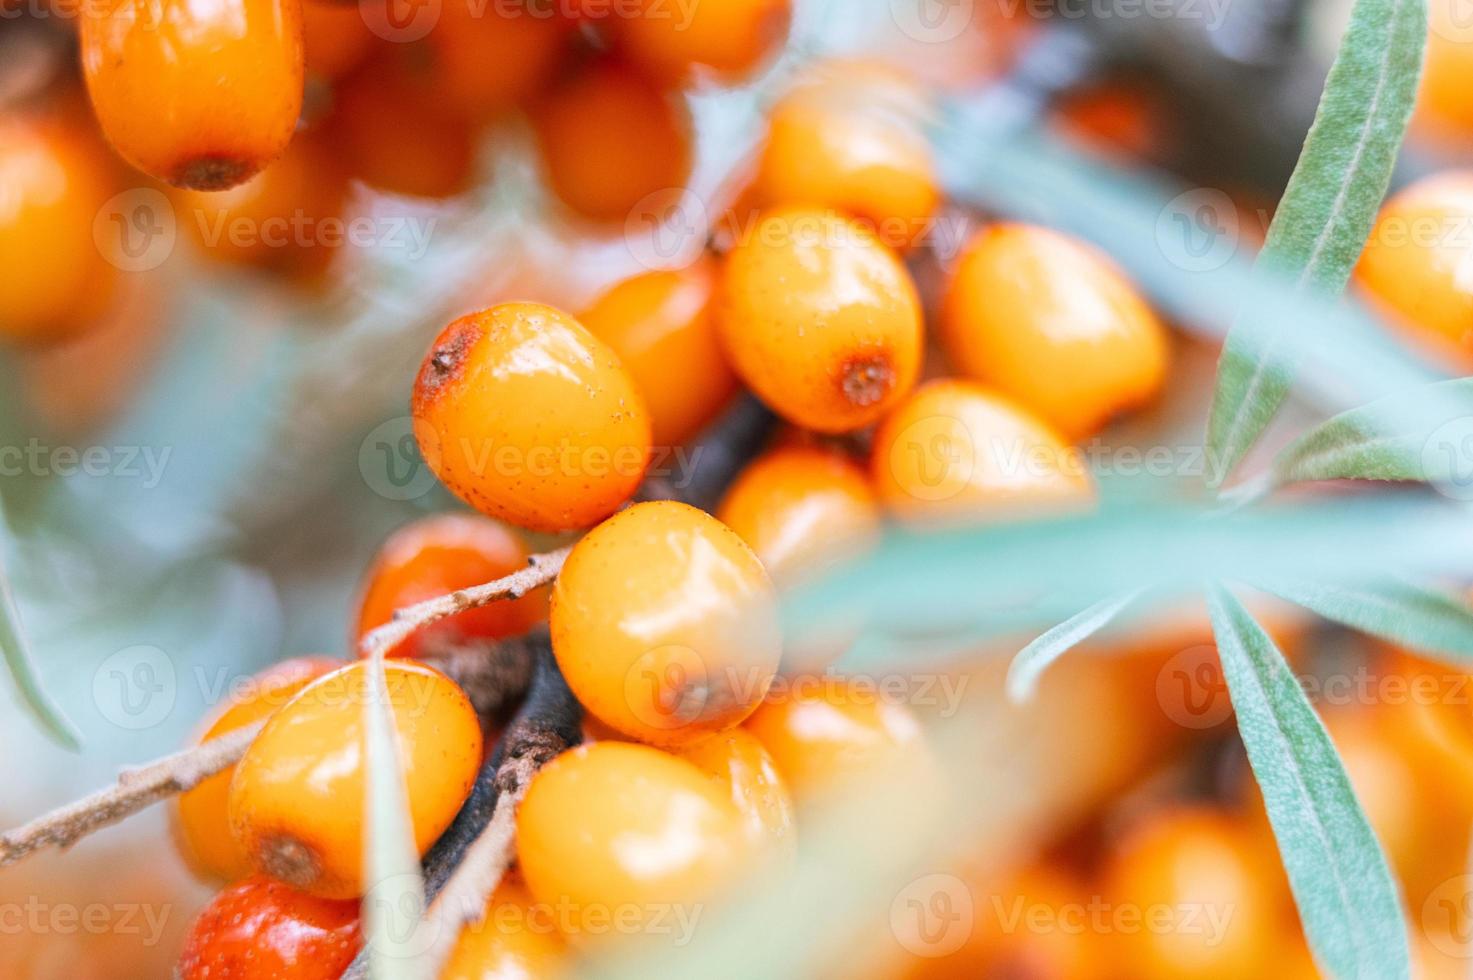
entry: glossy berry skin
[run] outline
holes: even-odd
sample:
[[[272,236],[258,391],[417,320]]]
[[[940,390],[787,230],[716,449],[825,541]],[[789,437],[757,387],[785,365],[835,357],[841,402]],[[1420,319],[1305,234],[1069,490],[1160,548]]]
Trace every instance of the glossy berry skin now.
[[[638,209],[656,214],[655,197],[663,195],[674,202],[687,181],[692,163],[691,126],[688,110],[673,96],[627,66],[614,62],[599,62],[573,75],[536,102],[531,114],[549,187],[557,198],[578,216],[600,223],[625,223]]]
[[[244,0],[196,5],[184,0],[101,0],[81,7],[81,58],[88,89],[104,133],[122,156],[141,171],[179,187],[218,191],[248,180],[278,156],[292,137],[302,105],[304,69],[300,0]]]
[[[736,393],[738,384],[721,348],[709,310],[717,273],[714,262],[704,257],[688,268],[649,272],[619,282],[604,293],[578,318],[592,333],[610,346],[629,370],[643,394],[651,416],[653,445],[668,448],[681,446],[710,424]]]
[[[360,661],[317,680],[274,714],[238,765],[230,788],[229,811],[232,829],[257,870],[323,898],[346,899],[363,894],[364,813],[367,788],[364,707],[368,694],[366,661]],[[415,662],[393,661],[386,665],[388,692],[401,754],[416,846],[422,855],[449,825],[470,790],[481,762],[482,732],[476,713],[462,690],[440,672]]]
[[[749,544],[777,583],[788,583],[823,570],[843,558],[862,551],[879,537],[883,516],[865,470],[838,452],[818,447],[792,446],[776,449],[755,460],[737,477],[718,507],[715,515]]]
[[[112,178],[102,157],[106,151],[82,138],[74,126],[59,118],[0,112],[0,246],[0,268],[7,270],[0,278],[0,342],[40,345],[69,339],[87,328],[115,289],[116,272],[94,243],[93,227],[100,208],[112,192]]]
[[[575,749],[550,762],[532,780],[517,815],[517,856],[524,879],[538,903],[563,910],[569,940],[586,943],[631,931],[627,925],[616,931],[606,926],[614,911],[644,927],[655,913],[704,902],[732,878],[749,846],[743,821],[720,785],[690,763],[650,747],[620,742],[604,742]]]
[[[353,960],[361,944],[358,904],[350,901],[332,901],[307,895],[261,875],[245,880],[219,893],[195,919],[185,940],[176,972],[180,980],[335,980]]]
[[[758,848],[792,848],[795,838],[793,801],[771,755],[756,737],[742,728],[734,728],[676,750],[675,754],[711,777],[728,793],[731,801],[741,815],[749,837]]]
[[[779,773],[797,799],[801,800],[845,784],[853,784],[902,761],[911,766],[928,757],[919,724],[908,708],[848,679],[832,675],[794,678],[778,696],[775,692],[743,726],[769,751]]]
[[[229,794],[234,765],[175,798],[171,814],[175,840],[184,859],[194,873],[204,879],[231,883],[251,874],[250,858],[231,833],[228,809]],[[344,665],[340,660],[324,656],[295,658],[277,663],[251,678],[251,684],[243,689],[210,720],[199,740],[201,744],[269,717],[312,681]]]
[[[1166,331],[1137,290],[1105,255],[1082,241],[1040,226],[1002,223],[983,229],[971,240],[958,263],[946,293],[941,324],[945,350],[960,374],[984,382],[1029,409],[1072,441],[1090,436],[1116,415],[1151,399],[1163,384],[1168,354]]]
[[[921,363],[923,337],[920,304],[913,281],[895,254],[859,223],[823,210],[784,208],[767,213],[737,241],[727,257],[716,305],[718,329],[731,363],[750,388],[773,409],[796,425],[826,433],[850,432],[880,419],[916,383]]]
[[[473,515],[445,514],[425,518],[399,529],[385,542],[367,575],[359,609],[356,635],[359,640],[372,629],[390,622],[397,609],[501,578],[527,566],[529,552],[520,535],[496,521]],[[389,653],[396,657],[420,657],[436,644],[446,645],[469,639],[494,639],[520,635],[547,617],[547,590],[540,589],[519,599],[468,610],[419,629]]]
[[[1473,171],[1449,171],[1420,180],[1391,198],[1383,207],[1356,268],[1355,279],[1373,306],[1408,336],[1460,371],[1473,367],[1473,242],[1466,229],[1473,220]]]
[[[1120,931],[1110,936],[1114,961],[1131,964],[1132,975],[1145,980],[1172,980],[1189,977],[1205,980],[1230,980],[1269,973],[1281,916],[1286,913],[1282,874],[1242,827],[1221,811],[1205,808],[1170,808],[1149,816],[1114,845],[1106,859],[1100,891],[1108,902],[1142,908],[1164,907],[1173,910],[1172,927]],[[1222,921],[1221,932],[1203,927],[1191,928],[1181,910],[1197,909],[1215,914]]]
[[[781,655],[774,589],[758,558],[735,533],[702,511],[674,501],[637,504],[605,521],[576,544],[554,586],[550,621],[554,652],[570,687],[591,714],[623,734],[655,745],[681,745],[737,725],[757,707],[771,682]]]
[[[765,206],[796,205],[836,210],[861,220],[891,248],[906,248],[925,236],[940,201],[934,159],[920,122],[926,107],[925,98],[905,76],[879,65],[840,62],[824,64],[776,105],[769,118],[769,131],[759,157],[751,194]]]
[[[1094,499],[1094,485],[1079,455],[1051,428],[1008,399],[977,383],[959,380],[940,380],[924,384],[889,416],[876,433],[871,458],[871,476],[879,497],[890,512],[912,523],[955,523],[999,518],[1022,513],[1088,506]]]
[[[587,527],[606,517],[630,498],[641,481],[650,456],[650,417],[632,376],[611,349],[566,313],[538,303],[507,303],[456,320],[437,338],[415,381],[412,404],[415,433],[426,462],[448,488],[483,513],[532,530],[552,532]]]
[[[357,6],[338,3],[334,0],[301,0],[305,68],[308,75],[328,80],[337,79],[362,63],[375,45],[376,36],[369,28]]]
[[[562,975],[567,965],[567,949],[550,909],[536,906],[530,892],[519,878],[507,877],[495,890],[480,921],[466,924],[438,980],[539,980]]]
[[[787,34],[792,14],[792,0],[704,0],[685,9],[682,16],[660,0],[636,0],[635,16],[620,14],[600,22],[608,24],[619,50],[643,71],[670,84],[680,84],[695,75],[713,76],[718,80],[735,81],[751,72],[779,48]],[[581,0],[593,12],[601,0]]]

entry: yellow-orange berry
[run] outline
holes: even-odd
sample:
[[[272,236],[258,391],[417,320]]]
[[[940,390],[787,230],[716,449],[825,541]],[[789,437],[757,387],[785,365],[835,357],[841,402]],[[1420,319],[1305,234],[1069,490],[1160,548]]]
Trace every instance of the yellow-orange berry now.
[[[365,881],[363,863],[367,777],[365,707],[368,697],[368,661],[360,661],[316,680],[275,713],[237,765],[229,793],[229,816],[234,833],[257,870],[325,899],[358,897],[373,883]],[[388,697],[401,757],[416,847],[422,855],[448,826],[468,794],[481,763],[482,730],[474,709],[458,685],[437,671],[415,662],[393,661],[385,665]]]
[[[81,7],[81,57],[89,93],[103,130],[120,154],[143,172],[180,187],[219,191],[249,179],[278,156],[292,136],[302,105],[304,68],[300,0],[227,0],[203,5],[182,0],[101,0]]]
[[[590,526],[629,500],[641,482],[650,454],[650,418],[634,380],[611,349],[564,312],[538,303],[506,303],[453,321],[436,340],[415,381],[412,404],[415,433],[427,464],[454,493],[486,514],[538,531],[561,531]]]
[[[562,82],[532,107],[532,118],[550,188],[558,199],[579,215],[597,222],[625,222],[638,206],[658,211],[653,195],[667,195],[673,202],[688,179],[692,157],[689,114],[684,104],[628,67],[614,62],[602,62],[587,68]]]
[[[923,337],[920,303],[913,281],[895,253],[858,222],[821,210],[785,207],[763,215],[737,242],[727,257],[716,304],[717,326],[733,367],[753,391],[780,414],[798,425],[828,433],[851,431],[880,419],[914,384],[920,371]]]
[[[1473,242],[1466,231],[1473,218],[1473,171],[1452,171],[1424,178],[1392,197],[1383,207],[1355,270],[1356,281],[1375,307],[1408,336],[1462,371],[1473,366]]]
[[[0,112],[0,250],[0,340],[36,344],[68,339],[86,328],[114,292],[116,273],[94,240],[94,223],[111,190],[111,176],[101,155],[107,152],[90,144],[62,119]]]
[[[523,876],[537,902],[559,910],[569,937],[583,942],[603,938],[611,922],[625,922],[620,931],[637,931],[672,913],[706,900],[731,880],[749,846],[741,817],[720,785],[692,764],[650,747],[620,742],[605,742],[577,748],[553,760],[532,779],[517,815],[517,855]]]
[[[793,446],[772,451],[751,463],[733,482],[715,515],[749,544],[777,583],[786,583],[821,570],[868,547],[881,532],[881,510],[864,469],[837,452],[816,447]]]
[[[1073,441],[1092,434],[1117,414],[1151,399],[1163,384],[1168,354],[1166,331],[1139,293],[1114,264],[1089,244],[1049,229],[1021,224],[999,224],[983,229],[968,243],[947,290],[941,322],[945,349],[961,374],[985,382],[1039,416]]]
[[[884,697],[873,687],[833,675],[794,677],[764,703],[744,725],[770,753],[780,775],[797,798],[807,797],[884,771],[887,766],[920,764],[929,759],[920,725],[906,706]]]
[[[961,522],[1012,516],[1020,513],[1086,505],[1094,499],[1093,483],[1080,456],[1057,433],[1006,398],[972,381],[942,380],[926,383],[892,413],[876,433],[871,458],[871,475],[879,497],[889,511],[911,522]]]
[[[750,838],[759,847],[791,847],[794,840],[794,810],[792,798],[770,754],[756,737],[742,728],[735,728],[685,746],[675,753],[715,779],[729,794],[731,801],[740,813]]]
[[[342,76],[362,62],[373,48],[376,39],[357,4],[344,4],[331,0],[301,0],[305,67],[308,74],[331,80]]]
[[[792,14],[792,0],[704,0],[680,11],[663,0],[636,0],[637,6],[632,15],[622,12],[606,21],[620,50],[642,69],[673,84],[684,81],[694,73],[711,74],[720,80],[734,81],[752,70],[779,47],[787,34]],[[581,0],[586,7],[595,7],[599,0]]]
[[[709,309],[715,281],[715,265],[710,259],[704,258],[686,268],[645,273],[617,283],[600,297],[578,318],[590,331],[614,349],[639,385],[651,414],[653,445],[668,448],[682,445],[711,423],[736,392],[737,381],[722,352]]]
[[[1473,23],[1469,22],[1458,0],[1431,0],[1428,7],[1430,27],[1427,39],[1425,61],[1416,107],[1415,119],[1420,128],[1458,143],[1465,142],[1473,131],[1473,107],[1467,95],[1473,80]]]
[[[358,906],[355,902],[326,900],[299,892],[269,878],[253,877],[221,892],[199,914],[187,933],[175,975],[180,980],[333,980],[345,971],[362,945]]]
[[[752,193],[764,206],[793,205],[836,209],[861,220],[892,248],[906,248],[925,235],[940,200],[934,159],[919,120],[925,110],[925,96],[902,74],[875,63],[840,63],[822,65],[772,109],[767,137],[760,153]]]
[[[773,587],[758,558],[736,534],[706,513],[679,502],[649,502],[635,505],[604,522],[576,544],[554,586],[550,621],[554,652],[571,689],[590,712],[616,730],[654,745],[679,745],[737,725],[759,705],[774,676],[781,652]]]
[[[438,96],[447,100],[452,107],[476,119],[488,118],[535,94],[552,79],[567,53],[575,22],[554,10],[538,10],[535,0],[516,10],[503,3],[486,4],[476,0],[445,0],[438,20],[427,39],[434,52]]]
[[[567,965],[567,950],[551,909],[537,905],[523,882],[516,877],[508,877],[498,886],[488,902],[482,919],[465,925],[438,980],[549,980],[563,973]]]
[[[231,833],[228,812],[229,789],[235,766],[231,766],[177,797],[171,814],[175,840],[188,866],[202,878],[230,882],[243,878],[252,872],[249,857]],[[209,723],[199,740],[200,744],[266,719],[309,683],[344,664],[331,657],[303,657],[283,661],[254,676],[248,687],[234,695]]]

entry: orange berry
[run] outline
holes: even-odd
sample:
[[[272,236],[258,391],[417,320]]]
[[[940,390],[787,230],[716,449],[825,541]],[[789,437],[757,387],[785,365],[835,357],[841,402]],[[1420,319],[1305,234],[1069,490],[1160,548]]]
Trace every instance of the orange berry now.
[[[1395,195],[1384,205],[1356,268],[1355,278],[1373,306],[1405,334],[1462,371],[1473,367],[1473,241],[1466,230],[1473,219],[1473,171],[1450,171],[1422,179]]]
[[[650,747],[626,743],[606,742],[577,748],[554,759],[532,779],[517,815],[517,856],[523,876],[537,902],[558,910],[560,922],[571,939],[592,940],[607,932],[641,930],[687,915],[733,878],[749,846],[741,817],[719,784],[690,763]]]
[[[590,526],[623,505],[640,485],[650,454],[650,419],[634,380],[611,349],[564,312],[540,304],[515,301],[452,321],[436,340],[415,381],[412,404],[415,432],[426,463],[453,492],[486,514],[536,531],[562,531]]]
[[[292,137],[302,105],[304,65],[300,0],[226,0],[211,4],[193,4],[183,0],[101,0],[81,6],[81,58],[89,92],[104,133],[122,156],[141,171],[177,186],[205,190],[224,190],[248,179],[278,157]]]
[[[495,890],[480,921],[466,924],[438,980],[529,980],[555,977],[563,973],[568,960],[565,942],[557,931],[555,920],[547,909],[536,906],[524,883],[514,878],[506,878]]]
[[[754,710],[768,690],[781,655],[774,591],[759,560],[735,533],[702,511],[674,501],[636,504],[606,521],[576,544],[554,586],[550,621],[554,652],[571,689],[588,711],[616,730],[654,745],[679,745],[737,725]]]
[[[115,290],[116,272],[93,240],[94,222],[111,189],[111,175],[96,148],[59,119],[0,112],[0,250],[0,340],[32,344],[68,339],[87,327]]]
[[[920,726],[908,708],[850,679],[827,674],[795,678],[761,705],[744,725],[770,753],[780,775],[797,799],[804,798],[869,777],[891,765],[913,765],[927,755]]]
[[[1144,980],[1236,980],[1243,977],[1268,975],[1285,906],[1281,874],[1241,826],[1216,809],[1182,807],[1157,812],[1132,829],[1107,855],[1102,884],[1103,897],[1115,910],[1137,909],[1144,918],[1168,909],[1173,918],[1150,927],[1150,918],[1134,929],[1121,928],[1109,937],[1116,944],[1114,962],[1130,964],[1130,975]]]
[[[171,814],[174,838],[185,861],[199,878],[233,882],[251,874],[250,858],[231,833],[228,811],[229,790],[235,767],[231,766],[175,798]],[[250,687],[238,693],[216,713],[197,742],[201,744],[267,718],[312,681],[344,665],[342,661],[325,656],[294,658],[273,665],[252,678]]]
[[[434,51],[439,84],[437,94],[457,110],[474,118],[487,119],[540,91],[550,81],[567,54],[575,22],[552,9],[541,9],[535,0],[513,11],[504,3],[485,3],[480,0],[446,0],[436,24],[427,39]]]
[[[972,381],[942,380],[924,384],[890,415],[875,435],[870,472],[880,499],[891,512],[911,522],[979,520],[1033,510],[1085,504],[1094,499],[1093,483],[1076,451],[1047,426],[1005,398]]]
[[[839,210],[861,220],[892,248],[906,248],[926,234],[940,200],[933,155],[918,121],[925,110],[925,97],[903,74],[878,65],[862,63],[825,64],[777,104],[770,117],[767,137],[758,160],[752,195],[765,206],[796,205]]]
[[[611,287],[580,316],[580,322],[615,351],[633,376],[643,394],[651,416],[653,444],[659,447],[681,446],[712,422],[737,391],[737,381],[722,352],[708,308],[715,283],[715,269],[711,259],[703,258],[687,268],[651,272],[629,278]]]
[[[304,134],[295,139],[275,164],[243,183],[221,192],[181,191],[175,193],[176,217],[207,255],[220,261],[305,276],[323,273],[345,241],[342,224],[348,192],[348,179],[330,148],[314,135]]]
[[[914,385],[920,370],[923,336],[919,298],[909,274],[894,253],[858,222],[819,210],[784,208],[766,214],[734,245],[726,260],[716,306],[718,329],[733,366],[752,390],[776,411],[799,426],[830,433],[851,431],[877,421]]]
[[[1107,156],[1150,160],[1158,156],[1167,140],[1167,108],[1163,106],[1154,86],[1127,80],[1108,80],[1099,84],[1079,89],[1066,95],[1057,105],[1052,125],[1061,134],[1087,149]]]
[[[1464,143],[1473,132],[1473,107],[1467,95],[1473,80],[1473,28],[1458,0],[1431,0],[1429,7],[1430,28],[1428,33],[1424,65],[1416,107],[1416,119],[1426,129]]]
[[[556,197],[575,213],[597,222],[624,222],[650,195],[667,194],[674,201],[689,177],[692,156],[689,112],[684,105],[625,65],[603,61],[585,69],[554,88],[532,108],[532,117],[549,185]]]
[[[1163,383],[1167,359],[1167,338],[1163,326],[1124,274],[1105,255],[1086,243],[1043,227],[1004,223],[983,229],[968,243],[947,290],[941,322],[943,340],[950,360],[963,375],[985,382],[1038,415],[1073,441],[1092,434],[1117,414],[1153,398]]]
[[[185,938],[177,970],[178,980],[334,980],[350,965],[361,944],[358,903],[328,900],[308,895],[265,877],[252,877],[219,893],[198,915]]]
[[[385,542],[367,575],[358,613],[356,639],[391,621],[397,609],[503,577],[527,566],[529,551],[520,536],[499,522],[473,515],[445,514],[424,518],[399,529]],[[448,643],[475,638],[493,639],[520,635],[547,617],[547,589],[540,589],[521,598],[459,613],[417,630],[389,653],[396,657],[420,657],[433,642]]]
[[[363,62],[375,44],[377,38],[369,28],[357,4],[345,4],[330,0],[301,0],[305,68],[307,73],[328,80],[337,79]]]
[[[679,749],[675,754],[715,779],[726,792],[741,815],[749,837],[759,847],[776,845],[790,847],[794,840],[793,802],[770,754],[756,737],[741,728],[735,728],[701,740]]]
[[[642,69],[669,83],[681,83],[694,74],[710,74],[722,81],[734,81],[749,73],[779,47],[787,35],[792,15],[792,0],[705,0],[682,9],[663,0],[636,0],[638,7],[632,16],[624,12],[607,23],[620,50]]]
[[[359,661],[315,681],[273,715],[238,765],[230,788],[229,811],[232,829],[257,870],[323,898],[349,898],[361,895],[371,883],[363,880],[364,818],[367,773],[364,712],[368,696],[367,661]],[[450,824],[470,790],[481,762],[482,730],[467,696],[448,677],[422,664],[394,660],[386,665],[387,688],[401,757],[416,846],[422,855]]]
[[[881,531],[880,507],[863,469],[839,453],[821,448],[795,446],[771,451],[746,467],[729,488],[715,515],[745,540],[762,561],[769,574],[779,583],[790,582],[821,570],[872,545]]]

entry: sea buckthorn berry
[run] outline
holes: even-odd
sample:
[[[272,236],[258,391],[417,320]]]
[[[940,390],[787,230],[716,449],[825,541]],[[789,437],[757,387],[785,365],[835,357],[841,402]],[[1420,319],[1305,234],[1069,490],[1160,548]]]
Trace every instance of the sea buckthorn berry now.
[[[836,209],[861,220],[892,248],[906,248],[925,235],[941,198],[930,145],[918,123],[926,108],[925,96],[902,73],[873,63],[839,63],[822,66],[777,104],[770,117],[767,137],[758,160],[752,195],[765,206],[794,205]]]
[[[651,416],[653,444],[659,447],[681,446],[712,422],[737,391],[737,381],[722,352],[709,309],[715,282],[715,263],[703,258],[687,268],[649,272],[618,283],[603,294],[579,317],[580,321],[618,354],[642,391]]]
[[[362,866],[366,785],[365,704],[368,698],[367,661],[361,661],[316,680],[274,714],[238,764],[230,787],[229,810],[232,829],[257,870],[323,898],[353,898],[366,888]],[[465,694],[447,676],[421,664],[394,660],[386,665],[387,691],[399,744],[416,845],[422,855],[451,822],[469,792],[481,762],[482,734],[477,716]]]
[[[792,15],[792,0],[705,0],[691,5],[681,14],[663,0],[636,0],[637,9],[632,16],[622,11],[608,23],[619,49],[642,69],[670,83],[684,82],[694,73],[713,74],[718,80],[735,81],[755,68],[779,47],[787,35]],[[583,0],[591,8],[599,0]]]
[[[781,654],[774,589],[758,558],[736,534],[706,513],[679,502],[639,503],[604,522],[576,544],[554,586],[550,621],[554,652],[570,687],[590,713],[623,734],[657,745],[680,745],[738,724],[758,706],[772,682]]]
[[[684,104],[625,65],[605,61],[585,69],[561,83],[533,106],[531,113],[549,185],[556,197],[575,213],[596,222],[625,222],[638,207],[659,211],[653,195],[666,195],[674,202],[687,181],[692,161],[690,117]]]
[[[438,980],[549,980],[565,972],[568,958],[566,944],[558,930],[553,910],[535,905],[531,894],[519,878],[508,877],[498,886],[488,902],[483,918],[464,927]]]
[[[800,799],[870,776],[890,765],[913,765],[929,757],[918,721],[907,707],[854,680],[830,675],[793,678],[779,695],[775,692],[743,726],[765,746],[790,791]]]
[[[249,179],[277,157],[291,139],[302,105],[304,69],[300,0],[230,0],[198,5],[181,0],[101,0],[81,6],[81,58],[89,92],[104,133],[122,156],[141,171],[179,187],[220,191]]]
[[[249,180],[223,192],[181,191],[175,193],[176,216],[204,253],[218,260],[304,277],[320,274],[325,270],[344,241],[340,224],[348,195],[348,179],[333,154],[317,135],[303,134],[296,138],[276,163]]]
[[[577,748],[554,759],[533,778],[517,813],[517,857],[522,874],[537,903],[559,910],[559,920],[571,940],[587,942],[604,938],[612,923],[622,923],[617,932],[639,931],[676,911],[706,901],[733,879],[750,848],[743,820],[720,785],[692,764],[650,747],[626,743],[607,742]]]
[[[439,78],[439,92],[452,106],[474,118],[487,119],[536,93],[551,80],[567,53],[575,22],[554,10],[537,10],[539,0],[527,0],[519,10],[504,2],[487,4],[477,0],[445,0],[437,23],[427,38],[435,53],[435,70]]]
[[[361,944],[358,903],[317,898],[265,877],[255,876],[235,884],[215,896],[193,922],[184,942],[176,975],[182,980],[334,980],[350,965]]]
[[[870,472],[880,499],[893,514],[912,522],[962,522],[1091,503],[1094,496],[1093,482],[1077,452],[1054,431],[1003,396],[971,381],[941,380],[924,384],[890,415],[875,435]]]
[[[1424,178],[1392,197],[1383,207],[1356,268],[1355,278],[1373,306],[1406,334],[1461,370],[1473,367],[1473,243],[1466,231],[1473,218],[1473,171],[1451,171]]]
[[[357,4],[345,4],[330,0],[301,0],[305,66],[307,74],[330,80],[336,79],[361,64],[374,46],[376,40]]]
[[[1430,29],[1427,38],[1424,67],[1416,105],[1416,121],[1422,129],[1455,142],[1465,141],[1473,129],[1473,107],[1467,95],[1473,80],[1473,23],[1469,22],[1459,0],[1432,0],[1429,5]]]
[[[1009,396],[1074,441],[1092,434],[1117,414],[1150,400],[1163,384],[1168,351],[1165,328],[1121,271],[1093,246],[1049,229],[1021,224],[1000,224],[983,229],[967,244],[947,291],[941,323],[946,352],[961,374],[986,383]]]
[[[834,450],[796,446],[772,451],[750,464],[733,482],[715,515],[749,544],[777,583],[785,584],[819,571],[872,545],[881,531],[881,510],[864,469]]]
[[[172,819],[176,842],[187,864],[201,878],[232,882],[248,876],[252,870],[249,857],[231,833],[228,811],[229,792],[234,765],[175,798]],[[344,665],[342,661],[328,657],[301,657],[280,662],[252,677],[251,684],[232,698],[209,723],[199,740],[200,744],[266,719],[312,681]]]
[[[115,291],[115,272],[93,240],[94,222],[111,189],[110,175],[98,150],[61,119],[0,112],[0,250],[0,340],[30,344],[67,340],[89,326]]]
[[[765,214],[737,241],[727,257],[716,304],[718,329],[733,366],[755,393],[780,414],[800,426],[828,433],[852,431],[878,420],[915,384],[921,364],[923,333],[920,304],[913,281],[895,254],[858,222],[823,210],[783,208]]]
[[[527,566],[529,551],[519,535],[496,521],[473,515],[445,514],[422,519],[397,530],[384,544],[369,571],[359,608],[357,638],[391,621],[397,609],[504,577]],[[459,613],[417,630],[390,652],[391,657],[423,657],[428,645],[474,638],[492,639],[520,635],[547,617],[547,589],[539,589],[521,598]]]
[[[1172,808],[1149,816],[1114,845],[1107,857],[1101,886],[1104,899],[1116,908],[1171,909],[1174,918],[1151,929],[1121,930],[1112,934],[1115,962],[1131,964],[1131,975],[1142,980],[1176,980],[1184,977],[1218,980],[1267,975],[1286,901],[1282,875],[1244,829],[1224,812],[1205,808]],[[1217,928],[1203,928],[1198,919],[1219,923]]]
[[[412,403],[415,433],[429,468],[458,496],[486,514],[537,531],[562,531],[591,526],[629,500],[642,480],[651,449],[649,415],[633,378],[610,348],[564,312],[540,304],[515,301],[452,321],[436,340],[415,381]]]
[[[741,815],[749,836],[758,847],[791,846],[794,840],[793,802],[770,754],[756,737],[741,728],[735,728],[693,743],[678,750],[676,754],[713,778],[729,794],[731,801]]]

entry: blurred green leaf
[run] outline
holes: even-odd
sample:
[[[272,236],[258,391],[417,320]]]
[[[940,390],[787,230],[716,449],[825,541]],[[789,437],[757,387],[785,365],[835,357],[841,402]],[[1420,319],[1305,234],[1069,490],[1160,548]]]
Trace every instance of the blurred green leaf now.
[[[1297,679],[1272,641],[1237,599],[1216,585],[1209,594],[1209,609],[1227,684],[1251,766],[1260,787],[1307,938],[1322,972],[1337,977],[1407,978],[1410,974],[1410,955],[1402,903],[1383,852],[1355,796],[1340,759]]]
[[[1116,617],[1140,597],[1143,590],[1135,590],[1096,604],[1047,631],[1029,644],[1015,656],[1007,675],[1007,694],[1012,701],[1028,700],[1034,693],[1042,673],[1062,655],[1110,624]]]
[[[1262,587],[1333,622],[1431,654],[1451,654],[1458,658],[1473,658],[1473,608],[1455,596],[1399,580],[1379,580],[1364,585],[1299,582],[1264,583]]]
[[[46,693],[32,660],[21,624],[19,610],[14,598],[5,567],[7,557],[5,548],[0,548],[0,650],[25,705],[45,732],[54,740],[66,748],[76,750],[81,748],[78,732]],[[0,508],[0,537],[6,533],[6,524],[2,505]]]
[[[1349,24],[1324,88],[1314,123],[1269,230],[1257,267],[1271,275],[1290,277],[1294,287],[1328,293],[1339,292],[1347,282],[1373,224],[1384,196],[1415,99],[1427,30],[1426,0],[1356,0]],[[1207,448],[1230,469],[1242,459],[1274,417],[1289,392],[1295,360],[1287,357],[1275,330],[1267,329],[1255,305],[1246,305],[1224,345],[1207,436]]]

